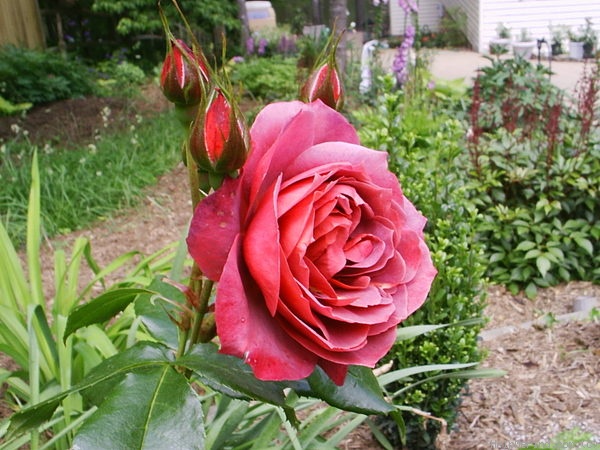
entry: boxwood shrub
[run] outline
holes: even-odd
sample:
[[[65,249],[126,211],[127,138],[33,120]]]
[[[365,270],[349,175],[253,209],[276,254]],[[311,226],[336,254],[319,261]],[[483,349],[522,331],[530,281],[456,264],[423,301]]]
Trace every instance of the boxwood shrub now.
[[[360,124],[362,144],[386,151],[390,154],[390,167],[398,176],[405,194],[428,219],[425,234],[438,274],[425,305],[403,323],[407,325],[454,323],[468,319],[481,318],[485,304],[485,298],[483,285],[485,268],[482,258],[482,248],[475,238],[477,218],[477,211],[467,199],[463,171],[454,163],[462,151],[460,144],[466,128],[461,122],[441,112],[434,113],[430,107],[420,101],[423,97],[419,95],[407,100],[401,91],[393,92],[390,86],[386,95],[380,97],[375,108],[359,111],[354,117]],[[478,325],[448,327],[412,339],[396,343],[387,357],[395,369],[429,364],[478,362],[482,358],[477,339],[483,320]],[[447,421],[449,425],[453,423],[466,379],[449,378],[421,384],[404,392],[393,400],[398,404],[415,407]],[[420,416],[407,412],[403,414],[407,430],[407,447],[411,449],[433,449],[435,439],[440,430],[439,421],[426,421]],[[382,421],[381,426],[387,436],[395,439],[399,449],[398,431],[392,421]],[[430,372],[392,387],[397,390],[435,374]]]

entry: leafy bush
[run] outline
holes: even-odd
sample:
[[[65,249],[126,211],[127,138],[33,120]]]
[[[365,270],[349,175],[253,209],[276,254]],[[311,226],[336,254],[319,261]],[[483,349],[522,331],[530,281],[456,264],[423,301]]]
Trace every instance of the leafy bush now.
[[[497,61],[492,69],[483,73],[475,85],[471,110],[471,135],[468,143],[471,186],[469,196],[482,212],[482,221],[479,227],[479,239],[486,244],[489,277],[495,282],[507,285],[513,293],[523,289],[530,296],[534,296],[538,287],[545,287],[572,280],[600,281],[600,254],[597,247],[600,234],[600,206],[597,201],[600,190],[600,130],[591,126],[597,119],[594,114],[598,93],[598,69],[585,77],[580,88],[580,97],[575,109],[562,102],[556,88],[550,85],[543,72],[524,61]]]
[[[133,97],[139,93],[139,87],[145,82],[147,78],[143,70],[134,64],[126,61],[116,63],[112,60],[99,63],[98,68],[100,75],[98,82],[100,95],[107,96]]]
[[[444,47],[467,47],[470,45],[464,31],[467,29],[467,14],[459,7],[453,7],[445,11],[440,22],[440,31],[438,34],[438,45]]]
[[[479,128],[486,132],[502,127],[511,131],[517,128],[522,128],[528,132],[546,121],[548,108],[561,103],[562,99],[562,93],[559,88],[552,84],[549,77],[550,72],[546,67],[539,65],[535,66],[523,58],[507,59],[489,58],[492,62],[491,66],[482,68],[473,89],[473,102],[479,102],[477,123],[472,125],[475,130]]]
[[[475,326],[455,326],[440,329],[414,339],[396,342],[387,358],[398,368],[435,363],[456,363],[477,362],[482,358],[477,343],[484,303],[482,294],[483,266],[481,247],[475,239],[477,214],[467,198],[462,171],[454,162],[461,152],[460,143],[464,130],[462,123],[440,112],[434,113],[424,104],[419,102],[423,97],[407,100],[402,92],[391,92],[381,97],[377,108],[361,112],[357,117],[362,123],[361,136],[363,144],[386,151],[390,154],[390,165],[398,175],[405,194],[428,219],[426,236],[438,274],[426,304],[402,324],[407,326],[421,324],[454,323],[466,320]],[[405,388],[425,378],[416,376],[410,380],[397,383],[392,390],[395,402],[421,409],[452,424],[465,380],[461,378],[447,378],[429,381],[410,389]],[[405,411],[408,447],[412,449],[435,449],[433,442],[440,429],[439,423],[434,421],[424,422],[420,416]],[[396,434],[394,425],[386,421],[382,428],[392,434]]]
[[[57,100],[88,95],[94,91],[93,78],[87,68],[76,61],[68,59],[54,52],[22,49],[12,46],[0,47],[0,94],[11,103],[22,103],[27,102],[35,104],[47,103]]]
[[[244,94],[267,102],[277,100],[291,100],[297,98],[298,94],[298,88],[296,80],[296,60],[291,58],[272,57],[274,58],[252,58],[244,62],[234,64],[232,67],[231,78],[233,84],[241,87]]]

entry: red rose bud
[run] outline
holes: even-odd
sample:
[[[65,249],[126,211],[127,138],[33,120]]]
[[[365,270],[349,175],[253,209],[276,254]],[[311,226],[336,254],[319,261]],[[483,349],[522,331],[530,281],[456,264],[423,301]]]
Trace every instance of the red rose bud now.
[[[311,75],[301,90],[301,99],[306,102],[311,102],[319,99],[332,108],[336,110],[342,109],[343,101],[343,89],[340,77],[334,63],[329,61],[322,65],[314,72]]]
[[[181,40],[170,40],[169,50],[164,61],[160,79],[160,84],[165,97],[170,101],[180,106],[189,106],[198,104],[202,97],[203,85],[208,79],[208,70],[202,55],[196,53],[191,49]]]
[[[245,163],[248,147],[246,129],[237,111],[228,100],[221,90],[215,89],[204,110],[199,111],[190,132],[190,152],[196,161],[200,169],[207,172],[223,174],[233,172],[241,167]]]

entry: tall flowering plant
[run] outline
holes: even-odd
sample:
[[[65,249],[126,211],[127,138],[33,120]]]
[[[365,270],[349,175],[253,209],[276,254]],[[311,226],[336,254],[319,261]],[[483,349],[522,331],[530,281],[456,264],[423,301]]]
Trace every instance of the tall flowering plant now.
[[[333,54],[320,63],[301,91],[303,101],[273,103],[262,109],[249,130],[230,92],[225,75],[209,67],[196,42],[190,47],[172,36],[166,24],[168,47],[160,83],[165,94],[176,106],[195,110],[184,146],[184,160],[188,168],[193,210],[186,244],[194,263],[187,282],[158,276],[150,286],[110,290],[76,309],[66,322],[65,339],[87,326],[105,322],[131,306],[142,325],[144,339],[99,364],[76,387],[19,413],[12,424],[17,429],[47,419],[68,396],[79,395],[96,411],[79,427],[72,448],[147,448],[143,442],[154,442],[162,448],[204,448],[206,431],[200,393],[209,388],[232,398],[254,399],[279,406],[292,424],[297,421],[290,397],[297,395],[322,399],[342,409],[367,414],[390,414],[399,419],[398,408],[387,402],[372,370],[397,339],[397,326],[424,303],[436,273],[422,233],[426,220],[404,195],[397,178],[388,170],[386,153],[362,147],[355,129],[336,108],[341,107],[343,93]]]
[[[411,61],[410,60],[411,51],[415,42],[416,29],[413,23],[413,18],[418,12],[418,5],[415,0],[398,0],[399,4],[405,15],[405,23],[403,40],[401,44],[398,48],[392,66],[392,70],[395,74],[397,85],[402,86],[407,82],[409,74]]]

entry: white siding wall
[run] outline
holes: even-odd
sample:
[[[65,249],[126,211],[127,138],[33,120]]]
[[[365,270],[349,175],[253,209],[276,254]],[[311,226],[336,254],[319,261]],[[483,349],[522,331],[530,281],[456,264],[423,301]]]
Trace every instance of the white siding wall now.
[[[419,28],[421,29],[426,26],[432,31],[437,31],[443,10],[442,0],[419,0],[419,15],[418,13]],[[390,34],[394,36],[402,35],[404,33],[405,19],[404,11],[398,4],[398,0],[389,0],[390,10]]]
[[[574,30],[585,24],[585,18],[590,16],[595,29],[600,32],[600,0],[419,0],[420,9],[419,18],[420,27],[426,25],[433,31],[437,31],[440,17],[439,3],[446,9],[457,7],[467,14],[467,28],[465,32],[474,49],[480,52],[487,52],[490,40],[496,36],[496,28],[500,22],[510,28],[514,37],[518,38],[523,28],[527,29],[533,38],[550,38],[549,26],[565,25],[570,27]],[[404,13],[396,0],[390,0],[390,34],[395,35],[401,35],[404,31]]]
[[[523,28],[527,29],[534,39],[545,37],[548,41],[550,37],[549,25],[568,25],[574,30],[585,24],[585,18],[590,17],[596,31],[600,30],[600,0],[480,0],[482,9],[479,39],[477,43],[477,49],[482,52],[488,51],[489,41],[496,36],[496,28],[499,22],[510,28],[514,38],[518,38]]]

